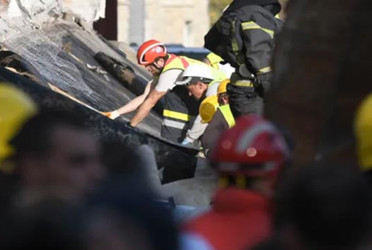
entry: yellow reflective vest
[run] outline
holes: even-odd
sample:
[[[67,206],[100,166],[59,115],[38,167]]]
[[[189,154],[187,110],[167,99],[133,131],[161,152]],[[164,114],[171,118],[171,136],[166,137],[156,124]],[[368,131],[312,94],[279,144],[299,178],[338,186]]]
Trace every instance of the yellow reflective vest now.
[[[229,104],[227,104],[225,105],[219,106],[218,109],[220,110],[229,126],[229,128],[233,127],[235,124],[235,119],[231,111]]]

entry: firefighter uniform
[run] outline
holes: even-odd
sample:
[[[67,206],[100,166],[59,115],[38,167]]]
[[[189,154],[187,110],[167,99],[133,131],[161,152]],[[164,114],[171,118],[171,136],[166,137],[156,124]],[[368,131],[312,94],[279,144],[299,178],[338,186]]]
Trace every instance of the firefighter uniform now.
[[[271,70],[270,66],[271,56],[274,45],[274,34],[282,27],[282,21],[274,16],[280,11],[280,5],[277,0],[268,0],[264,1],[252,0],[234,0],[214,26],[211,29],[205,37],[205,47],[219,55],[236,69],[231,78],[231,84],[228,85],[227,90],[230,100],[231,110],[235,117],[245,114],[255,113],[260,115],[263,111],[263,99],[264,93],[270,88],[271,74]]]

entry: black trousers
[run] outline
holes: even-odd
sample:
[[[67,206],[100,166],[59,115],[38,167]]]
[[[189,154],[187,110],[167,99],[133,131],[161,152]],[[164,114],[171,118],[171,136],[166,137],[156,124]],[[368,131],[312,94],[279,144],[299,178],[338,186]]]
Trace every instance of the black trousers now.
[[[229,101],[230,107],[235,119],[243,115],[253,114],[262,115],[264,106],[263,98],[259,96],[254,87],[246,87],[238,86],[231,84],[227,84],[227,93],[229,96]]]

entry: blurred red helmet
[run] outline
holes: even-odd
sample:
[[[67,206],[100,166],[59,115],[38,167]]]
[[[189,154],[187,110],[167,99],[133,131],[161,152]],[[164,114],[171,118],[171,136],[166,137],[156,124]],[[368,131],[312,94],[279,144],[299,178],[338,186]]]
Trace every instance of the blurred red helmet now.
[[[281,133],[271,123],[256,115],[240,117],[237,121],[236,125],[222,134],[217,143],[215,148],[211,151],[211,161],[218,172],[226,174],[243,175],[252,177],[267,176],[276,176],[289,157],[289,149]]]
[[[156,40],[149,40],[145,42],[139,47],[139,48],[137,52],[137,58],[138,64],[143,65],[148,65],[154,62],[156,58],[161,57],[167,56],[167,52],[166,48],[164,44]]]

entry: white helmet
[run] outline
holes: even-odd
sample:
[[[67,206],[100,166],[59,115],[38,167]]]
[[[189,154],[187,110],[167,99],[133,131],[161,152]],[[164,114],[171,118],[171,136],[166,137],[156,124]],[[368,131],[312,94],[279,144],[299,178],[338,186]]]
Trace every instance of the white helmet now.
[[[182,74],[181,79],[182,80],[176,83],[178,85],[188,85],[197,82],[197,81],[201,81],[205,83],[209,83],[214,80],[214,78],[212,74],[212,69],[209,65],[203,64],[192,64],[186,68]]]

